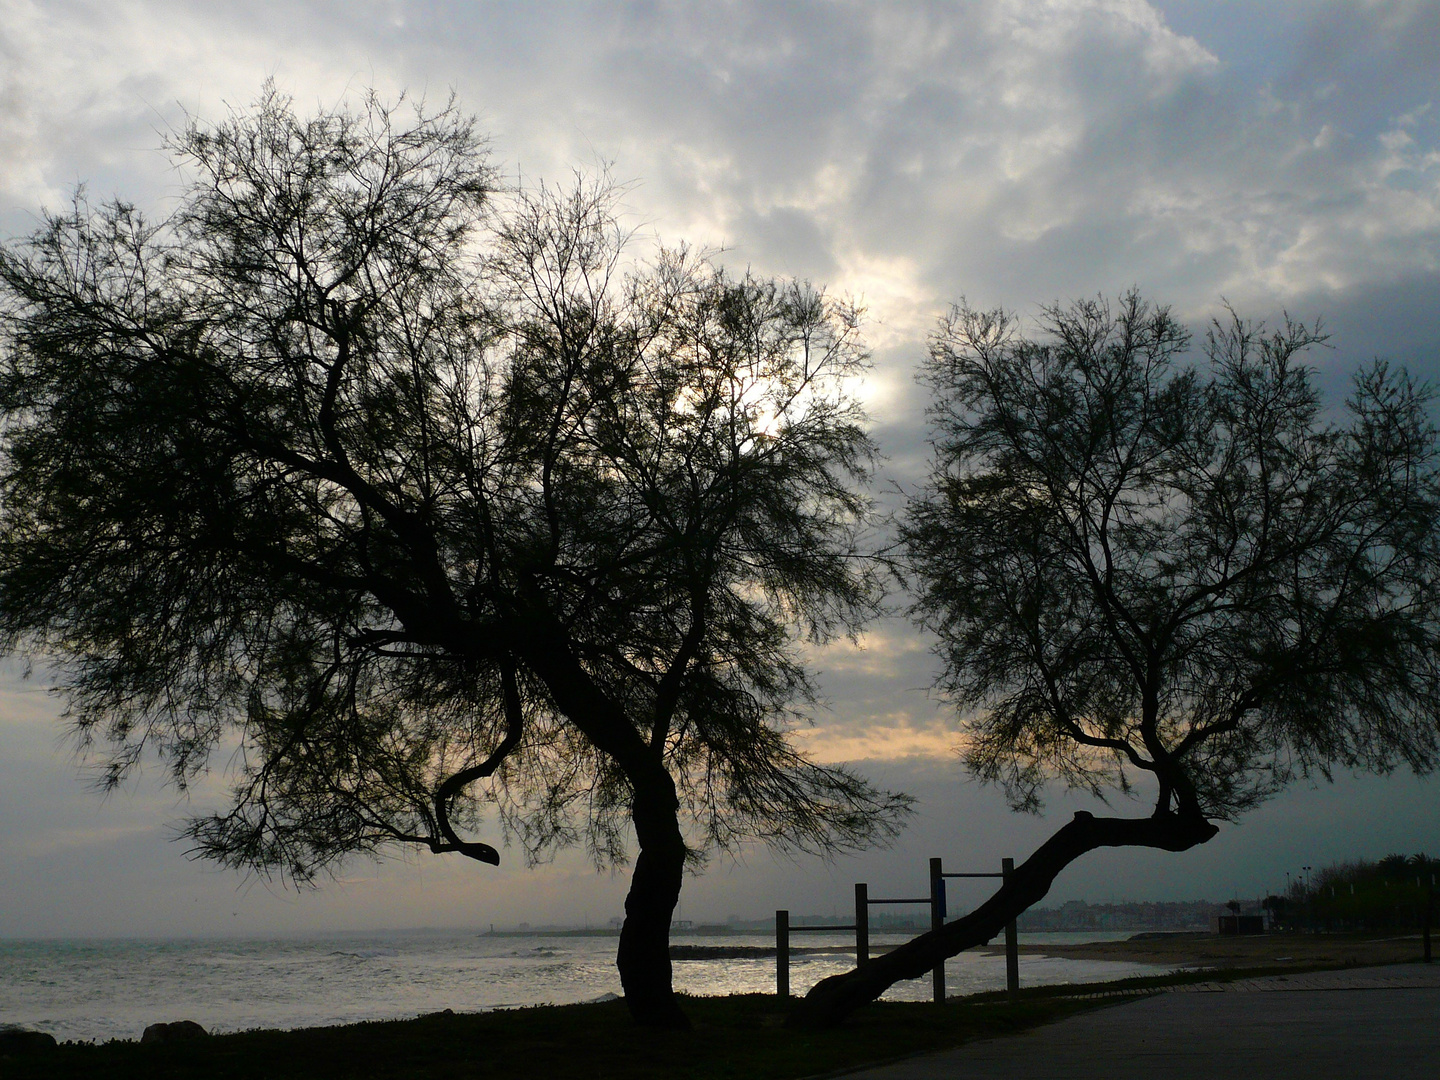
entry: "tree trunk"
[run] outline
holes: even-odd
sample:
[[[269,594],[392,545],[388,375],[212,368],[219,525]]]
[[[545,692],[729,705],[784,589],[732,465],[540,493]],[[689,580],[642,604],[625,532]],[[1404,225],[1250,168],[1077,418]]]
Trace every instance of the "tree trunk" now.
[[[662,768],[660,776],[648,780],[643,791],[637,783],[632,813],[639,849],[625,906],[626,916],[621,932],[616,960],[627,1006],[636,1022],[647,1026],[684,1029],[690,1026],[675,997],[672,986],[672,967],[669,955],[669,927],[681,890],[686,850],[678,822],[678,803],[672,782]]]
[[[970,914],[920,936],[850,972],[827,978],[815,986],[790,1015],[786,1026],[805,1028],[823,1028],[836,1025],[855,1009],[876,999],[895,982],[924,976],[940,962],[968,948],[989,942],[1007,923],[1046,895],[1056,876],[1072,861],[1094,848],[1105,846],[1146,846],[1179,852],[1210,840],[1219,829],[1199,815],[1158,814],[1144,819],[1097,818],[1087,812],[1080,812],[1048,840],[1024,863],[1016,868],[998,892]]]
[[[512,627],[526,664],[543,680],[558,707],[597,749],[609,756],[624,773],[633,791],[632,816],[638,847],[616,959],[627,1006],[636,1022],[653,1027],[688,1028],[689,1023],[674,996],[668,938],[671,919],[682,886],[686,849],[678,818],[679,804],[675,783],[658,754],[652,751],[621,708],[596,686],[574,655],[562,626],[541,604],[533,604],[520,613]]]

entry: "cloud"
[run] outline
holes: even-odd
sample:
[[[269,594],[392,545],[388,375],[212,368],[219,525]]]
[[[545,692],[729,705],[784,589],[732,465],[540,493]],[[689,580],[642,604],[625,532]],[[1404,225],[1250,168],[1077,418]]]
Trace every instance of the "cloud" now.
[[[158,842],[169,839],[162,829],[150,822],[134,822],[123,824],[99,824],[88,826],[42,828],[36,831],[0,837],[0,852],[7,860],[33,858],[62,854],[76,849],[100,852],[111,850],[116,844],[134,837],[142,837]]]
[[[1357,296],[1432,295],[1440,250],[1440,113],[1431,104],[1440,4],[1344,3],[1219,6],[1175,0],[991,0],[981,3],[573,3],[545,10],[509,4],[259,2],[238,7],[179,0],[110,3],[4,0],[0,31],[0,220],[16,232],[83,178],[98,198],[117,192],[162,212],[178,181],[157,144],[188,112],[211,119],[252,99],[268,75],[307,105],[332,105],[370,84],[391,97],[405,88],[435,100],[456,88],[462,106],[479,111],[507,175],[563,177],[571,166],[613,159],[637,221],[668,239],[726,246],[732,262],[809,277],[866,301],[878,367],[868,390],[897,475],[913,478],[922,467],[923,394],[910,384],[929,326],[950,299],[1018,306],[1140,285],[1190,318],[1203,318],[1224,294],[1249,312],[1301,303],[1322,313]],[[1414,327],[1380,326],[1371,347],[1379,353]]]
[[[270,76],[305,110],[352,99],[370,85],[392,99],[404,89],[437,103],[455,89],[461,107],[478,112],[506,179],[560,179],[610,161],[640,235],[721,247],[733,266],[806,277],[866,302],[877,367],[866,388],[891,476],[908,485],[924,472],[924,391],[911,380],[934,318],[958,297],[1033,313],[1034,304],[1139,286],[1197,324],[1226,296],[1248,315],[1326,316],[1337,348],[1310,356],[1337,395],[1355,362],[1386,354],[1440,378],[1440,114],[1433,57],[1440,54],[1440,4],[1431,1],[1013,0],[860,2],[611,0],[542,5],[351,0],[220,5],[187,0],[0,0],[0,234],[28,233],[42,207],[60,208],[81,180],[97,199],[118,194],[162,215],[182,182],[159,147],[166,130],[249,103]],[[957,776],[955,710],[927,692],[935,670],[923,639],[897,621],[879,624],[858,650],[842,644],[814,657],[829,706],[802,737],[822,760],[903,761],[895,775],[937,792]],[[63,755],[55,703],[29,688],[0,697],[0,830],[54,824],[55,860],[97,827],[95,801]],[[172,796],[146,788],[129,802],[138,823],[176,816]],[[1014,828],[993,791],[955,801],[970,816],[991,805],[987,836]],[[135,834],[115,839],[128,853],[150,840]],[[1345,834],[1360,837],[1379,810]],[[168,863],[171,883],[192,880]]]
[[[729,247],[735,261],[813,278],[868,299],[880,342],[921,335],[935,309],[964,292],[976,302],[1018,305],[1142,284],[1195,313],[1225,294],[1237,299],[1290,296],[1435,269],[1440,230],[1440,183],[1431,69],[1439,17],[1435,4],[1325,4],[1283,9],[1281,18],[1192,22],[1214,45],[1176,29],[1161,9],[1137,0],[947,3],[578,3],[543,12],[512,5],[259,3],[241,9],[177,2],[45,5],[7,0],[3,50],[9,72],[0,92],[1,193],[7,215],[58,200],[77,179],[146,198],[175,183],[154,144],[188,109],[204,117],[249,100],[270,74],[305,103],[331,104],[367,85],[440,97],[454,87],[495,133],[497,155],[512,175],[563,177],[570,166],[613,159],[619,177],[640,181],[631,198],[637,217],[670,238]],[[1263,64],[1248,53],[1245,29],[1271,45]]]
[[[958,738],[953,727],[942,718],[917,716],[915,712],[903,709],[884,714],[869,713],[862,716],[850,715],[845,723],[829,724],[795,732],[795,743],[813,760],[826,764],[872,761],[897,761],[913,758],[951,760],[958,774],[960,765],[955,753]]]

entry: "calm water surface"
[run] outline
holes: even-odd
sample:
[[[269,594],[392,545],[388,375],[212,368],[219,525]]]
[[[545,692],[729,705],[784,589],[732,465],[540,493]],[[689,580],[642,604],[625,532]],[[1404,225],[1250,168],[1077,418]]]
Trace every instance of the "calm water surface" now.
[[[440,1010],[472,1011],[546,1003],[575,1003],[620,992],[612,937],[494,937],[472,931],[353,934],[295,939],[93,940],[0,940],[0,1022],[39,1029],[64,1039],[137,1038],[148,1023],[193,1018],[211,1031],[300,1027],[407,1017]],[[771,957],[675,961],[675,987],[691,994],[715,995],[774,991],[775,961]],[[1157,972],[1151,965],[1020,956],[1022,985],[1095,981]],[[952,995],[1004,988],[1004,958],[965,952],[947,962],[947,987]],[[853,967],[853,954],[792,956],[792,992],[802,993],[821,978]],[[773,937],[762,935],[682,935],[676,945],[773,947]],[[1122,939],[1126,934],[1021,934],[1022,943]],[[926,1000],[931,992],[928,978],[895,986],[884,996],[892,1000]],[[804,946],[853,946],[853,936],[807,933]],[[907,935],[872,935],[872,946],[900,943]]]

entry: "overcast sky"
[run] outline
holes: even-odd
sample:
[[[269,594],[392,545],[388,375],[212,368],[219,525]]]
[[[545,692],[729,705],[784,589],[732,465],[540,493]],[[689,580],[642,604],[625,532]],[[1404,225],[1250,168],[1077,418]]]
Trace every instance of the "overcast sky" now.
[[[953,299],[1033,313],[1038,303],[1140,287],[1200,327],[1225,297],[1248,316],[1323,316],[1334,346],[1309,358],[1335,395],[1356,364],[1379,354],[1440,378],[1440,2],[977,0],[961,3],[317,3],[0,0],[0,235],[21,236],[83,181],[96,199],[116,195],[163,214],[179,183],[159,142],[188,116],[217,118],[254,100],[267,76],[306,109],[339,104],[365,90],[456,100],[489,131],[494,160],[507,178],[556,179],[605,166],[629,187],[625,202],[641,238],[724,248],[731,264],[802,277],[863,299],[877,365],[868,394],[892,481],[917,475],[924,409],[911,378],[930,325]],[[337,928],[606,920],[620,913],[626,878],[596,875],[578,859],[530,870],[510,851],[499,870],[423,854],[375,868],[362,863],[318,893],[296,896],[188,862],[170,836],[188,809],[151,774],[103,802],[92,792],[65,741],[59,703],[11,669],[0,677],[0,935],[276,932]],[[876,778],[922,797],[920,818],[895,850],[826,866],[753,852],[741,865],[721,861],[685,888],[684,918],[843,909],[854,879],[883,891],[920,885],[928,855],[974,870],[1027,853],[1078,804],[1057,791],[1040,819],[1010,816],[999,792],[966,782],[955,758],[953,717],[925,689],[935,674],[925,641],[895,620],[877,627],[863,650],[837,649],[819,658],[832,704],[806,738],[823,759],[855,761]],[[1334,786],[1300,786],[1192,853],[1119,852],[1091,855],[1061,877],[1051,901],[1254,897],[1305,865],[1440,847],[1440,783],[1340,776]]]

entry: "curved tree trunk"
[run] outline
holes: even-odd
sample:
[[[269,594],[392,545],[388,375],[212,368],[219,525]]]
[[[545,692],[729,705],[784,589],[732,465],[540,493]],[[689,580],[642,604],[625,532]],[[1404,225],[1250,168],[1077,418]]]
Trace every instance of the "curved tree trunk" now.
[[[672,916],[680,895],[686,851],[678,820],[678,802],[671,779],[662,769],[659,776],[648,780],[643,790],[637,785],[632,813],[639,850],[625,904],[626,914],[620,937],[616,960],[627,1006],[636,1022],[649,1026],[684,1029],[690,1026],[675,997],[672,986],[672,968],[669,952],[669,933]]]
[[[627,1006],[637,1023],[654,1027],[689,1028],[689,1022],[674,996],[669,948],[669,925],[680,894],[687,850],[678,820],[679,804],[675,783],[658,753],[650,748],[620,706],[595,685],[576,658],[556,620],[538,604],[527,609],[514,625],[516,640],[525,647],[525,661],[544,682],[556,704],[597,749],[608,755],[625,775],[633,791],[632,818],[639,850],[634,867],[616,959]]]
[[[1044,897],[1058,874],[1072,861],[1094,848],[1106,846],[1147,846],[1178,852],[1208,841],[1219,829],[1199,815],[1158,814],[1144,819],[1097,818],[1087,812],[1079,812],[1025,862],[1016,868],[998,892],[970,914],[920,936],[854,970],[822,980],[799,1004],[786,1021],[790,1027],[821,1028],[836,1025],[855,1009],[876,999],[895,982],[924,976],[940,962],[964,950],[991,941],[1009,921]]]

